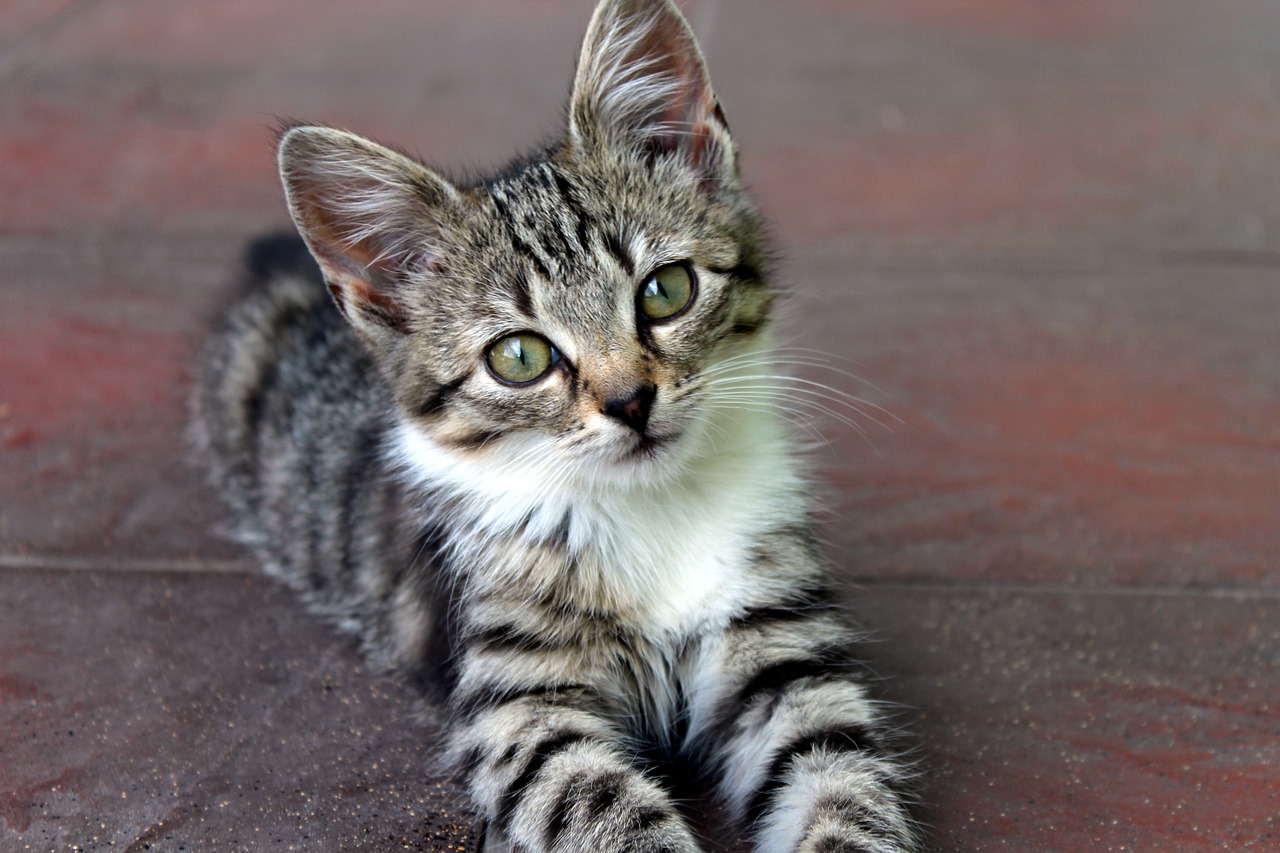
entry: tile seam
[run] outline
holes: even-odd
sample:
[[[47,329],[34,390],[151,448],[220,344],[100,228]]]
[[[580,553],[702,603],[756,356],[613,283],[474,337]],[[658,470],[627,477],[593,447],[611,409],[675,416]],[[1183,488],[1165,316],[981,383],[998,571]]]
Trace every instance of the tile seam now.
[[[33,570],[75,572],[131,572],[187,574],[251,574],[256,572],[252,563],[246,560],[208,560],[177,558],[128,558],[64,557],[49,555],[0,554],[0,571],[11,570]]]
[[[842,582],[851,591],[907,591],[1102,597],[1218,598],[1248,600],[1280,600],[1280,588],[1264,586],[1234,586],[1222,584],[1182,586],[1153,584],[1089,584],[979,581],[936,579],[901,579],[858,577]],[[257,574],[255,566],[250,560],[202,560],[198,559],[61,557],[50,555],[34,555],[0,554],[0,570],[37,570],[75,572],[127,572],[193,574]]]
[[[1057,596],[1179,598],[1207,598],[1249,600],[1280,600],[1280,588],[1267,586],[1236,586],[1224,584],[1178,585],[1146,584],[1112,584],[1015,581],[984,581],[933,579],[898,579],[861,577],[848,580],[846,585],[854,592],[866,590],[981,593]]]

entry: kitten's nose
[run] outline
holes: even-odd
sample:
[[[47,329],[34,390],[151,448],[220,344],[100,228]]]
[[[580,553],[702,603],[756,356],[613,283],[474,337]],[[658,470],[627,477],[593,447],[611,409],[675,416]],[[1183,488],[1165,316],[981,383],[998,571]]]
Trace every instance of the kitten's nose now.
[[[605,414],[633,428],[639,433],[644,433],[656,393],[656,386],[647,383],[638,387],[632,396],[615,398],[606,402],[603,408]]]

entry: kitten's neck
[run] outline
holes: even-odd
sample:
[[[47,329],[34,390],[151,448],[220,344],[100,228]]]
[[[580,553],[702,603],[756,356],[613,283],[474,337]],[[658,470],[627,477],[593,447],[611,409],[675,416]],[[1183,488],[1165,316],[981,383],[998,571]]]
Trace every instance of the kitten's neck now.
[[[503,541],[516,548],[551,549],[564,556],[597,592],[627,612],[646,630],[685,633],[696,624],[731,612],[747,585],[751,550],[762,534],[802,522],[807,512],[806,486],[786,424],[771,412],[737,410],[706,426],[705,436],[691,436],[691,452],[665,476],[592,479],[570,473],[533,447],[512,446],[482,459],[464,457],[439,446],[411,424],[400,425],[398,443],[402,464],[411,480],[449,507],[444,518],[427,508],[452,544],[469,556],[456,562],[463,571],[484,573],[483,582],[508,585],[530,582],[527,567],[519,577],[505,577],[520,560],[491,559],[494,542]]]

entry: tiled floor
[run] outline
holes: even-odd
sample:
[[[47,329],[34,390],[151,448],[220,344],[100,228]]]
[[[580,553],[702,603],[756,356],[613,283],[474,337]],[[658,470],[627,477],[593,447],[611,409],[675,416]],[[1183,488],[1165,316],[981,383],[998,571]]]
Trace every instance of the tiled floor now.
[[[862,437],[833,420],[815,462],[824,474],[828,553],[851,585],[850,600],[878,641],[867,648],[917,740],[938,851],[1201,851],[1280,850],[1280,308],[1280,5],[1271,0],[858,0],[691,0],[687,5],[783,260],[794,339],[833,356],[813,377],[872,400],[903,420]],[[278,0],[0,0],[0,850],[473,849],[474,831],[453,788],[433,768],[435,730],[402,687],[364,668],[348,643],[314,622],[215,533],[221,513],[187,458],[182,432],[190,360],[207,319],[225,297],[242,241],[285,220],[271,157],[272,126],[283,116],[330,122],[409,146],[436,164],[489,165],[555,129],[590,0]]]

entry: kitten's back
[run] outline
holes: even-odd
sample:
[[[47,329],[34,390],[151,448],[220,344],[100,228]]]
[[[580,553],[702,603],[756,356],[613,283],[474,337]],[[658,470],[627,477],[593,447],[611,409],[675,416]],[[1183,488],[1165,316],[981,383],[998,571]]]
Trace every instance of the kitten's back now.
[[[210,461],[213,481],[233,510],[236,537],[252,547],[269,571],[305,594],[313,607],[362,639],[367,650],[387,664],[424,659],[421,652],[432,621],[424,611],[393,620],[392,611],[405,608],[406,588],[419,589],[431,575],[418,548],[421,534],[408,520],[401,488],[384,457],[391,404],[389,391],[364,347],[334,305],[305,246],[295,235],[268,235],[250,245],[245,257],[247,287],[204,353],[195,402],[195,438]]]

